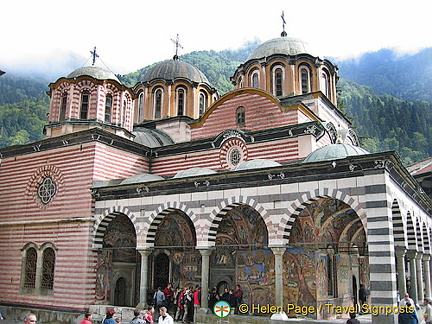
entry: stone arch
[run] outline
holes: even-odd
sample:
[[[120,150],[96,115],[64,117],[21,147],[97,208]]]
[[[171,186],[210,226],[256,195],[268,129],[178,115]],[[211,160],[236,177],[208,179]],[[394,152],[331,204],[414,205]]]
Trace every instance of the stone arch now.
[[[404,227],[404,223],[401,212],[398,200],[394,198],[392,205],[392,211],[393,227],[393,231],[395,246],[406,246],[405,232]]]
[[[102,215],[97,218],[94,225],[94,231],[95,231],[93,243],[93,248],[97,249],[101,249],[103,245],[103,240],[105,232],[108,226],[113,219],[117,216],[123,214],[127,216],[130,220],[134,226],[137,233],[138,234],[136,223],[137,221],[136,217],[127,207],[123,206],[113,206],[110,208],[105,210]]]
[[[430,247],[429,233],[425,223],[422,223],[422,239],[423,249],[423,253],[426,254],[430,255],[431,250]]]
[[[340,200],[349,206],[358,216],[362,222],[365,228],[366,215],[365,211],[358,203],[354,198],[347,194],[339,190],[335,189],[332,190],[327,188],[324,188],[317,193],[312,191],[308,192],[304,194],[292,203],[288,210],[292,213],[281,221],[281,225],[283,233],[282,238],[284,244],[288,244],[291,231],[292,227],[298,216],[302,210],[312,203],[320,199],[332,198]]]
[[[408,249],[413,250],[417,250],[416,232],[415,231],[414,221],[413,217],[409,211],[407,214],[407,220],[406,224],[407,232],[407,241]]]
[[[164,218],[166,216],[176,210],[180,210],[190,218],[194,230],[197,236],[198,234],[197,227],[196,225],[198,217],[188,208],[186,204],[182,203],[174,202],[168,202],[159,206],[156,210],[149,218],[147,222],[148,230],[145,241],[147,246],[154,246],[156,233],[158,226]]]
[[[238,206],[243,205],[247,205],[251,207],[257,211],[261,216],[266,226],[269,238],[274,234],[270,231],[273,229],[273,225],[270,219],[270,216],[265,208],[254,199],[250,197],[236,196],[235,197],[227,198],[220,202],[219,207],[220,207],[219,211],[215,209],[210,213],[209,220],[211,222],[210,227],[208,231],[207,237],[207,241],[210,246],[214,246],[216,239],[217,231],[222,220],[225,215],[231,210]],[[202,238],[205,240],[206,238]]]

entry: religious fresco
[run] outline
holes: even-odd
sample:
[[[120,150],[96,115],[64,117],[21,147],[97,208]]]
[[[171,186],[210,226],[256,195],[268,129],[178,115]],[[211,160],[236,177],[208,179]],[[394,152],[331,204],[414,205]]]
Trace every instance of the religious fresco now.
[[[284,269],[284,303],[293,303],[300,306],[316,306],[321,303],[326,303],[330,297],[333,298],[333,294],[339,298],[352,295],[350,253],[357,250],[350,251],[351,245],[355,244],[364,255],[366,248],[364,228],[356,213],[346,204],[340,200],[328,198],[315,201],[304,208],[299,214],[291,229],[290,240],[290,247],[286,251],[283,257]],[[361,270],[364,278],[368,272]]]
[[[95,298],[97,302],[108,302],[111,291],[112,264],[112,250],[104,250],[98,253],[97,264],[95,267],[96,273],[96,279]]]
[[[157,229],[155,237],[155,248],[166,247],[171,253],[171,279],[174,287],[178,286],[195,285],[200,283],[201,279],[201,256],[199,252],[195,250],[196,240],[195,232],[192,224],[189,218],[180,211],[175,211],[164,217]]]

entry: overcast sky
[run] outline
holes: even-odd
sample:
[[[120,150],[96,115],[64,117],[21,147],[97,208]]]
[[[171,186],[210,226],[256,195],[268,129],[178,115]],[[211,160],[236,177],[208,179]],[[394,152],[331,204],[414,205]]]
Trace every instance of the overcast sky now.
[[[81,66],[90,55],[90,51],[96,46],[102,60],[114,73],[125,74],[155,62],[171,58],[176,50],[172,41],[178,33],[183,47],[179,54],[184,54],[198,50],[219,50],[240,48],[245,42],[257,39],[263,41],[279,36],[282,30],[281,14],[284,10],[288,36],[299,38],[308,43],[316,55],[343,58],[383,48],[394,48],[405,51],[414,51],[426,47],[432,47],[432,17],[429,0],[310,0],[306,1],[284,0],[259,1],[253,0],[184,1],[160,0],[123,0],[119,1],[81,0],[68,1],[50,0],[4,0],[0,7],[0,69],[5,70],[21,67],[29,70],[42,68],[55,70],[61,64],[69,51],[78,55]]]

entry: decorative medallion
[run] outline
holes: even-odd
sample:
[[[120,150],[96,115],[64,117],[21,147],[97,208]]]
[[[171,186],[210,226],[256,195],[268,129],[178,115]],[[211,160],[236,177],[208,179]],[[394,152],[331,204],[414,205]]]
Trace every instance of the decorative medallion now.
[[[224,142],[220,150],[220,162],[222,167],[228,169],[232,170],[238,165],[242,162],[247,160],[247,148],[245,142],[240,138],[234,137]]]
[[[55,197],[61,190],[64,181],[64,177],[58,168],[52,165],[47,165],[40,168],[31,176],[29,181],[26,186],[25,195],[27,199],[35,201],[39,208],[48,208]]]
[[[46,177],[39,186],[37,192],[37,194],[40,200],[43,204],[48,204],[54,197],[57,191],[57,187],[55,183],[52,179],[51,177]]]

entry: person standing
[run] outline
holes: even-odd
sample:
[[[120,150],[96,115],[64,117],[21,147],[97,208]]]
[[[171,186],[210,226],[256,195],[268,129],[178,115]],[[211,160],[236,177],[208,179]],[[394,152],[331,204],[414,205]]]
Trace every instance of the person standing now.
[[[92,317],[92,313],[90,312],[86,312],[84,316],[86,317],[79,323],[82,324],[92,324],[92,320],[91,322]]]
[[[169,310],[173,299],[174,291],[172,288],[172,284],[170,283],[168,283],[167,288],[166,286],[163,292],[164,294],[164,306]]]
[[[106,316],[104,320],[103,319],[103,324],[117,324],[115,319],[113,317],[115,313],[115,310],[112,308],[111,308],[106,311]]]
[[[164,305],[164,301],[165,297],[163,292],[162,291],[161,287],[158,287],[158,288],[153,297],[154,301],[154,304],[156,315],[159,313],[159,309]]]
[[[213,288],[209,294],[208,301],[208,306],[212,313],[213,313],[214,309],[214,306],[219,299],[219,296],[217,292],[217,288],[215,287],[213,287]]]
[[[155,311],[153,306],[149,306],[148,309],[148,310],[144,316],[143,319],[144,320],[146,324],[154,324],[153,316],[154,312]]]
[[[236,299],[235,315],[236,314],[238,314],[239,305],[242,303],[243,293],[243,292],[239,284],[236,285],[236,291],[235,289],[234,295]]]
[[[363,305],[366,304],[367,296],[367,292],[363,284],[360,284],[359,292],[358,292],[360,303],[360,312],[359,312],[361,315],[362,311]]]
[[[424,320],[426,324],[428,324],[432,323],[432,306],[430,305],[431,301],[427,298],[425,298],[423,302],[423,303],[425,307],[423,315]]]
[[[158,323],[169,324],[174,324],[173,318],[169,315],[167,310],[166,307],[161,307],[159,311],[159,318]]]
[[[201,287],[198,285],[196,285],[196,288],[193,294],[194,311],[193,318],[194,319],[193,322],[196,323],[196,316],[197,312],[201,306]]]
[[[405,293],[404,296],[404,298],[400,300],[400,306],[405,306],[409,303],[410,305],[415,306],[413,299],[411,299],[408,293]]]
[[[186,290],[183,297],[184,305],[184,313],[182,323],[188,323],[191,321],[191,317],[193,310],[193,286],[189,286]]]
[[[35,324],[37,321],[36,315],[32,313],[29,313],[25,315],[23,321],[26,324]]]
[[[186,290],[186,288],[183,288],[179,293],[177,299],[177,311],[174,317],[175,317],[177,321],[182,321],[184,313],[184,294]]]
[[[140,318],[140,315],[141,313],[139,309],[135,309],[134,312],[134,317],[130,322],[130,324],[144,324],[145,322],[144,320]]]

